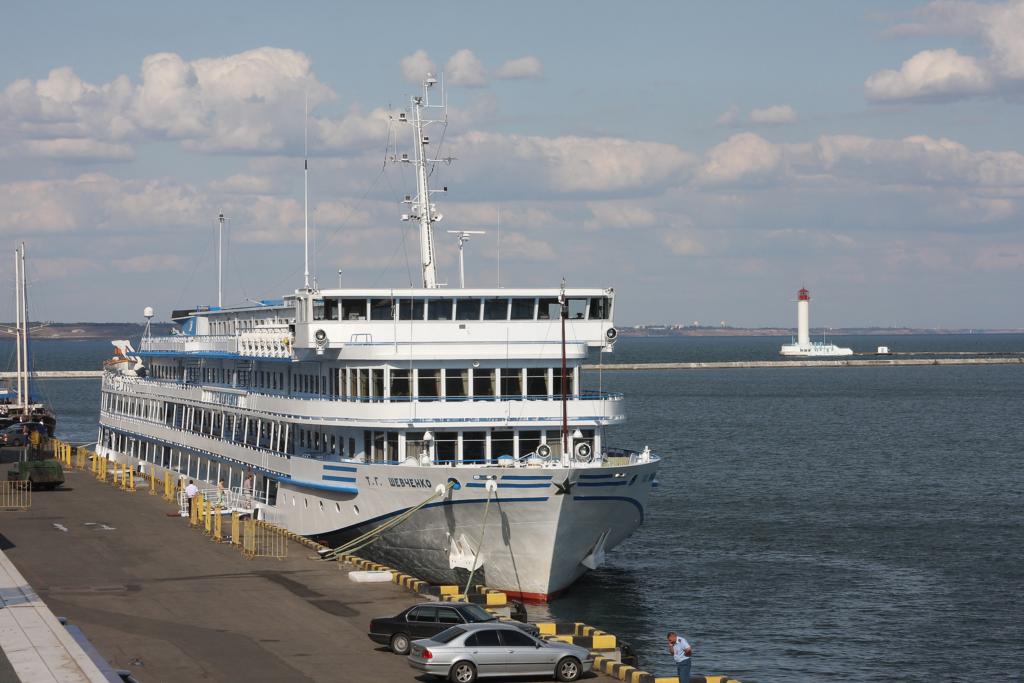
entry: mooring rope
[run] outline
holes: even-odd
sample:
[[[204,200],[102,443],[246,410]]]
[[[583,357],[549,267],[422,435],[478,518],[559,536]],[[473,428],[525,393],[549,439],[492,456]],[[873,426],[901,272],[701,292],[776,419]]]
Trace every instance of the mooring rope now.
[[[477,565],[479,555],[484,541],[486,529],[486,524],[489,511],[489,507],[494,490],[496,490],[496,483],[492,480],[488,480],[487,485],[488,496],[485,505],[485,511],[481,527],[480,538],[475,551],[470,573],[463,594],[468,596]]]

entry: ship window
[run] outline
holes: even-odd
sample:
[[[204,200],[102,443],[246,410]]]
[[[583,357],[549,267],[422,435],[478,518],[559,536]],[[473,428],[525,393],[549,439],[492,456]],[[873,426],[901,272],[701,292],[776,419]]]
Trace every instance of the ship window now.
[[[419,400],[436,400],[441,395],[440,388],[440,370],[432,369],[422,369],[418,371],[418,394]]]
[[[447,370],[445,374],[445,393],[447,398],[459,398],[468,396],[468,370]]]
[[[371,309],[371,320],[393,320],[393,299],[371,299],[370,303]]]
[[[406,432],[406,447],[405,458],[418,458],[422,452],[429,451],[429,443],[423,440],[424,432],[411,432]]]
[[[585,319],[588,300],[584,298],[570,298],[568,301],[568,313],[567,317],[570,319]]]
[[[392,369],[390,372],[390,394],[392,398],[403,397],[410,397],[410,371],[406,369]]]
[[[516,369],[501,369],[501,395],[505,397],[520,398],[522,395],[521,371]]]
[[[437,432],[434,437],[435,441],[436,462],[442,463],[453,462],[456,458],[458,432]]]
[[[369,373],[368,369],[357,369],[357,377],[356,396],[357,400],[362,400],[369,395]]]
[[[495,459],[503,455],[513,455],[514,445],[514,435],[512,431],[498,431],[496,430],[492,432],[491,442],[492,446],[492,457]]]
[[[519,455],[524,456],[535,452],[541,442],[541,431],[519,431]]]
[[[551,450],[551,455],[554,457],[560,457],[562,453],[562,435],[560,431],[554,430],[550,430],[546,432],[546,444]]]
[[[538,319],[544,320],[559,319],[559,303],[557,298],[542,298],[539,300],[538,313]]]
[[[313,320],[317,321],[324,320],[338,320],[338,301],[335,299],[328,299],[318,298],[313,300]]]
[[[428,309],[427,316],[429,320],[452,320],[453,299],[430,299],[428,302]]]
[[[560,369],[555,369],[553,376],[553,395],[560,397],[562,393],[562,375]],[[574,373],[571,368],[567,368],[566,380],[566,394],[571,397],[574,393]]]
[[[547,383],[548,370],[545,368],[528,368],[526,380],[526,394],[531,398],[547,398],[549,394]]]
[[[491,369],[478,369],[473,370],[473,393],[475,398],[482,399],[493,399],[495,395],[495,381],[494,376],[495,370]]]
[[[371,370],[372,388],[372,392],[373,400],[382,401],[384,396],[384,372],[383,368],[378,368],[380,369]]]
[[[367,317],[367,299],[345,298],[341,300],[342,310],[342,320],[365,320]]]
[[[511,300],[511,320],[533,320],[536,300],[531,298],[515,298]]]
[[[481,300],[477,299],[458,299],[456,302],[456,320],[480,320]]]
[[[486,447],[486,432],[463,432],[463,461],[479,463],[485,461]]]
[[[399,303],[399,320],[422,320],[424,317],[425,301],[421,299],[402,299]]]
[[[592,297],[590,301],[589,319],[594,320],[606,320],[610,318],[610,299],[607,297]]]
[[[500,298],[502,299],[488,299],[484,300],[484,320],[506,320],[508,315],[508,299]]]

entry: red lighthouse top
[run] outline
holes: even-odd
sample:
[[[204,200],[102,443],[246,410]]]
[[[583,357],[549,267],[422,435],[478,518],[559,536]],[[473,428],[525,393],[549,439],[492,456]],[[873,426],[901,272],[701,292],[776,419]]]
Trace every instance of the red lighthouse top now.
[[[798,293],[798,301],[810,301],[809,291],[805,288],[801,288]]]

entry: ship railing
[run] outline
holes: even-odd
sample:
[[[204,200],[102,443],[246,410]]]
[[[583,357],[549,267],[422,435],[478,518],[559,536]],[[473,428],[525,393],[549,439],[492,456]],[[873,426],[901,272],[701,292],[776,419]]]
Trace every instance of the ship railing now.
[[[238,337],[231,335],[171,335],[143,338],[141,344],[141,351],[146,352],[209,353],[219,353],[238,354]]]

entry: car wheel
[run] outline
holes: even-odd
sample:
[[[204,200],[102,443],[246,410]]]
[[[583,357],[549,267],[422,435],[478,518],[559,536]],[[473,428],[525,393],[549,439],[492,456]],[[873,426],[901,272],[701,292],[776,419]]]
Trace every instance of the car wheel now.
[[[464,660],[453,665],[449,672],[449,680],[453,683],[473,683],[477,677],[477,672],[475,666],[470,662]]]
[[[555,673],[557,680],[562,681],[575,681],[579,679],[582,674],[582,667],[580,661],[574,657],[566,657],[558,662]]]
[[[403,633],[395,633],[390,640],[390,648],[395,654],[404,655],[409,654],[410,648],[410,643],[408,635]]]

